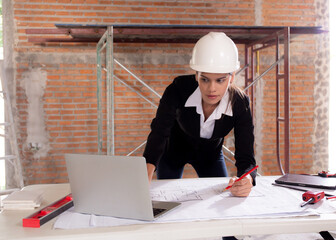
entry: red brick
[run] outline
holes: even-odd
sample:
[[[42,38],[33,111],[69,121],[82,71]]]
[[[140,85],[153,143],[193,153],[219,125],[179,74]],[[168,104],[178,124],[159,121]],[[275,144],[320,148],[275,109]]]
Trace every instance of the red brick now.
[[[190,2],[182,1],[169,2],[159,1],[128,1],[68,0],[35,0],[31,1],[13,0],[14,8],[16,39],[14,51],[19,56],[23,56],[15,65],[17,69],[16,78],[18,83],[33,63],[22,60],[30,54],[48,54],[52,57],[61,55],[75,57],[89,55],[95,57],[95,43],[48,43],[41,45],[28,42],[24,29],[31,28],[55,28],[54,23],[113,24],[178,24],[231,25],[253,26],[255,19],[254,1],[235,1],[231,2],[195,1]],[[25,166],[27,183],[67,182],[67,177],[64,167],[64,153],[69,152],[85,153],[97,151],[97,128],[96,67],[94,63],[83,61],[70,63],[64,62],[47,63],[39,62],[47,72],[47,85],[43,99],[44,112],[51,145],[51,159],[43,158],[39,159],[46,167],[52,160],[55,164],[55,169],[44,167],[35,175],[29,164]],[[312,137],[314,133],[314,99],[315,71],[313,64],[309,66],[301,63],[294,63],[291,69],[291,149],[294,171],[302,171],[303,167],[308,168],[313,164],[309,156],[313,149]],[[151,121],[155,114],[155,109],[129,89],[116,82],[115,86],[116,120],[116,128],[118,141],[116,150],[118,154],[127,153],[146,139]],[[315,1],[305,0],[303,5],[299,0],[262,1],[262,9],[263,25],[268,26],[297,25],[302,26],[316,26]],[[275,91],[274,70],[263,78],[264,89],[263,108],[263,134],[262,169],[264,174],[280,174],[276,163],[275,140]],[[187,63],[181,66],[177,64],[169,64],[155,65],[144,63],[129,67],[152,87],[161,94],[167,85],[178,75],[191,73]],[[122,44],[115,44],[115,51],[119,54],[151,54],[163,55],[175,54],[188,55],[192,49],[192,44]],[[290,55],[299,59],[303,56],[315,59],[316,40],[309,37],[297,38]],[[27,102],[25,92],[21,87],[17,87],[17,97],[16,101],[20,123],[20,134],[23,145],[26,138]],[[123,71],[117,68],[115,73],[139,90],[158,104],[158,98],[142,87]],[[184,177],[196,177],[195,173],[191,166],[186,166]],[[265,54],[273,57],[273,50],[263,50],[260,55]],[[104,145],[106,148],[106,123],[104,119]],[[235,166],[228,165],[230,174],[235,174]],[[268,63],[262,63],[260,67],[262,71],[268,67]],[[106,104],[103,102],[103,111],[106,118]],[[240,45],[239,50],[242,55],[244,49]],[[106,93],[102,92],[103,99],[106,99]],[[136,153],[142,155],[143,148]]]

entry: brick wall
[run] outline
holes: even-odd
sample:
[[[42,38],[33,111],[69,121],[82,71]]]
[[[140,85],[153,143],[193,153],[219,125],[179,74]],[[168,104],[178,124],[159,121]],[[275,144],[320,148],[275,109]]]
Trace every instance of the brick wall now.
[[[15,87],[12,91],[16,97],[19,145],[25,174],[25,184],[59,182],[67,182],[67,177],[64,160],[64,153],[97,153],[96,49],[94,43],[57,43],[35,44],[29,42],[24,30],[34,28],[55,28],[54,23],[71,24],[169,24],[252,26],[258,24],[266,26],[316,26],[315,0],[295,1],[290,0],[222,1],[203,0],[185,1],[150,1],[74,0],[13,0],[14,30]],[[315,47],[315,37],[303,36],[296,39],[291,48],[291,150],[292,168],[294,172],[308,172],[313,163],[312,152],[314,133],[314,99],[312,92],[315,80],[314,60],[316,56]],[[114,48],[116,58],[158,92],[162,94],[166,86],[178,75],[192,73],[188,67],[192,44],[115,44]],[[145,141],[149,131],[149,125],[155,113],[155,108],[116,81],[115,86],[116,118],[116,154],[126,154]],[[28,110],[27,94],[20,84],[24,78],[34,68],[46,74],[47,78],[42,98],[44,125],[49,141],[43,145],[50,147],[46,154],[38,154],[42,150],[30,149],[27,140],[27,126]],[[264,174],[279,174],[275,152],[275,120],[274,73],[270,72],[262,81],[262,110],[263,118],[255,120],[262,123],[258,144],[257,161],[262,165],[260,172]],[[146,94],[157,103],[158,99],[143,88],[121,69],[116,68],[116,75]],[[273,51],[267,51],[261,59],[260,66],[261,72],[274,62]],[[192,168],[186,168],[185,177],[195,176]],[[232,135],[225,141],[233,151]],[[243,47],[239,46],[240,56],[243,64]],[[228,163],[231,174],[235,174],[234,167]],[[134,154],[142,155],[143,147]]]

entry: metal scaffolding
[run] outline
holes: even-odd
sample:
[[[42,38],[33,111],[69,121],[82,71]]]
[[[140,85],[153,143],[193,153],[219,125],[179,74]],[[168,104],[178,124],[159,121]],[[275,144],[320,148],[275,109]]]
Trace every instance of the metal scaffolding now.
[[[114,75],[114,66],[116,64],[133,76],[139,82],[153,93],[160,98],[161,96],[114,58],[113,49],[113,43],[194,43],[202,36],[211,31],[220,31],[225,33],[237,44],[243,44],[245,47],[245,65],[240,71],[245,71],[245,90],[253,102],[254,96],[254,85],[258,81],[271,70],[275,68],[276,94],[276,149],[279,168],[282,173],[288,173],[290,169],[289,139],[290,135],[289,127],[290,85],[290,56],[289,52],[290,46],[290,39],[301,34],[318,34],[326,32],[319,27],[274,27],[252,26],[209,26],[187,25],[115,25],[111,26],[103,25],[64,25],[58,24],[56,29],[27,29],[26,34],[62,34],[67,36],[64,38],[54,38],[32,37],[27,38],[31,42],[98,42],[97,47],[97,85],[98,115],[98,151],[101,155],[103,147],[103,137],[102,126],[103,122],[102,105],[102,72],[106,71],[107,120],[107,150],[106,154],[113,155],[115,146],[114,141],[114,78],[136,93],[152,105],[156,107],[156,105],[142,94]],[[263,73],[256,77],[255,70],[255,57],[261,50],[275,46],[275,60]],[[283,132],[284,139],[283,160],[285,164],[285,168],[283,169],[280,157],[281,148],[280,144],[281,128],[280,123],[284,123]],[[280,86],[280,81],[283,81],[283,90],[284,94],[283,105],[283,113],[281,113]],[[105,49],[105,63],[102,62],[102,54]],[[224,150],[232,155],[234,154],[223,145]],[[280,64],[283,64],[283,72],[281,72]],[[281,45],[283,45],[283,52],[281,53]],[[146,144],[142,143],[137,149]],[[129,154],[130,156],[136,149]],[[254,111],[252,103],[252,112]]]
[[[290,146],[289,137],[290,139],[289,117],[290,95],[290,74],[289,69],[290,61],[289,63],[290,55],[290,27],[284,27],[284,28],[264,38],[245,45],[245,65],[249,67],[245,71],[245,85],[247,86],[244,90],[249,90],[251,99],[255,99],[253,97],[254,92],[253,89],[254,84],[271,70],[275,67],[276,69],[275,79],[276,83],[276,152],[279,169],[282,174],[289,172],[290,154],[289,150]],[[264,72],[255,79],[254,66],[255,54],[261,50],[275,45],[276,46],[275,57],[275,62]],[[285,171],[282,166],[280,155],[280,123],[284,123],[284,155]],[[280,80],[283,80],[284,92],[284,111],[281,115],[280,108]],[[283,62],[284,68],[284,72],[281,74],[280,67],[281,62]],[[280,53],[280,44],[283,43],[283,54]],[[253,104],[252,106],[252,114],[253,112]]]

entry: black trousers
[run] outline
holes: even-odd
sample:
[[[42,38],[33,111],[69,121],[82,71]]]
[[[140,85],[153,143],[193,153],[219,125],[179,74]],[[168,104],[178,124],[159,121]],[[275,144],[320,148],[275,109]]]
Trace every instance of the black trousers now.
[[[210,163],[208,163],[190,162],[199,177],[203,178],[206,177],[227,177],[228,175],[226,166],[223,153],[221,152],[217,160]],[[184,167],[185,166],[179,167],[175,167],[168,161],[170,160],[162,156],[162,158],[159,163],[156,170],[157,178],[160,179],[177,179],[182,178]]]

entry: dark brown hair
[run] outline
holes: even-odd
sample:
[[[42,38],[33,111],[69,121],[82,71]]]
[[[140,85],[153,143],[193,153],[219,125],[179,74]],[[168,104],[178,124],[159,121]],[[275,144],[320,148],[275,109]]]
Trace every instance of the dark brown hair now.
[[[237,86],[233,83],[231,83],[228,88],[229,96],[229,104],[230,102],[233,109],[233,107],[235,102],[237,98],[238,97],[243,99],[246,95],[242,89]]]

